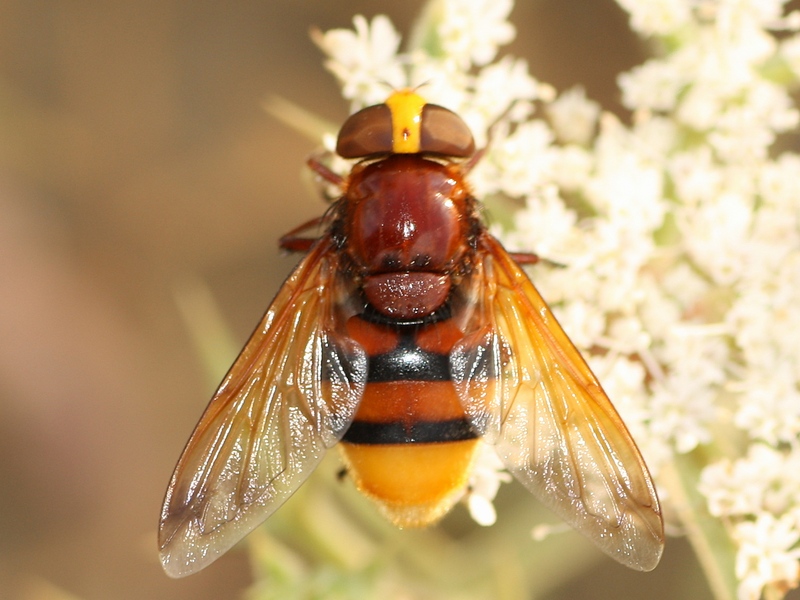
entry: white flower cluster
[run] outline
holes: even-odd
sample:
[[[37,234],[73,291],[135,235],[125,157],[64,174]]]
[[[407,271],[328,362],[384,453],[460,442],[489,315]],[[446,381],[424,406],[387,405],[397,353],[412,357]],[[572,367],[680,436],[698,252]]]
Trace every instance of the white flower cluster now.
[[[512,0],[436,0],[428,5],[426,18],[420,23],[414,37],[419,46],[399,54],[400,36],[386,16],[378,15],[370,23],[360,14],[353,19],[355,31],[341,29],[333,30],[315,36],[315,41],[329,57],[325,65],[341,82],[344,97],[352,102],[352,110],[383,102],[392,89],[424,87],[424,97],[430,102],[445,106],[457,112],[472,128],[479,144],[489,125],[497,120],[515,101],[519,101],[514,111],[517,115],[530,113],[532,100],[552,93],[549,87],[540,85],[529,75],[526,61],[507,57],[493,64],[487,64],[496,58],[498,46],[511,40],[516,32],[507,19],[513,5]],[[483,65],[482,69],[476,71],[471,69],[471,65]]]
[[[482,145],[491,126],[492,140],[486,156],[470,176],[478,198],[511,197],[525,202],[512,230],[501,233],[508,247],[534,251],[561,266],[537,266],[534,280],[579,348],[601,350],[589,356],[592,365],[641,448],[657,481],[660,467],[703,446],[729,458],[704,467],[701,486],[710,513],[727,523],[736,549],[740,600],[756,600],[765,586],[781,591],[797,585],[800,530],[800,271],[800,155],[774,150],[775,137],[798,126],[798,112],[786,89],[800,80],[800,14],[784,15],[784,0],[617,0],[630,14],[632,28],[664,49],[661,55],[619,77],[623,100],[633,116],[631,126],[602,110],[578,88],[556,97],[551,87],[533,79],[524,61],[507,56],[494,62],[499,47],[515,33],[507,20],[512,0],[432,1],[408,51],[398,54],[400,38],[386,17],[355,18],[355,31],[333,30],[317,38],[354,108],[383,101],[388,89],[424,85],[425,98],[461,113]],[[482,501],[471,500],[482,523],[494,520]],[[490,502],[497,488],[486,484],[487,466],[480,484]],[[661,496],[669,504],[669,489],[661,487]]]
[[[800,450],[796,446],[781,450],[764,443],[753,443],[744,458],[733,460],[726,459],[709,466],[702,472],[700,488],[707,498],[709,511],[713,516],[728,520],[732,523],[734,539],[738,545],[736,564],[736,575],[740,582],[739,598],[760,598],[763,587],[768,584],[782,588],[796,587],[798,582],[798,562],[800,556]]]

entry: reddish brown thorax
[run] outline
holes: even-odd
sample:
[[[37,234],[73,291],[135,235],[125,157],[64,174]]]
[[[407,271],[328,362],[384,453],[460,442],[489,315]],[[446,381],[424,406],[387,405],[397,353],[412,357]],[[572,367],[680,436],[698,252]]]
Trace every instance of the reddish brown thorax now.
[[[466,253],[470,218],[469,193],[455,164],[447,165],[415,155],[393,155],[353,171],[349,182],[345,199],[344,231],[351,259],[363,278],[363,289],[368,302],[379,312],[393,318],[412,319],[432,313],[446,301],[451,287],[450,276]]]

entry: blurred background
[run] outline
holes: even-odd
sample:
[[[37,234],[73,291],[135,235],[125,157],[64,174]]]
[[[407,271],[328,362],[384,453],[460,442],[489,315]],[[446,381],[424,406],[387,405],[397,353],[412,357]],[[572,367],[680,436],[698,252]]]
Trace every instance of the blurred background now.
[[[217,382],[207,371],[176,303],[176,292],[192,280],[207,285],[237,346],[244,342],[297,258],[279,253],[275,242],[281,234],[325,209],[303,181],[304,161],[315,145],[263,111],[264,99],[277,94],[338,125],[348,111],[308,34],[309,28],[351,27],[352,15],[386,13],[405,34],[423,2],[255,0],[226,3],[203,0],[84,1],[2,0],[0,4],[0,597],[26,600],[171,598],[197,600],[241,597],[252,581],[246,552],[233,551],[202,573],[181,581],[168,580],[157,561],[155,534],[162,497],[176,459]],[[620,112],[615,75],[641,61],[645,51],[627,29],[626,17],[611,0],[539,0],[519,3],[512,15],[518,38],[507,51],[528,58],[534,76],[563,90],[579,82],[605,107]],[[666,598],[709,597],[692,558],[682,541],[669,540],[663,564],[652,574],[631,573],[591,549],[580,558],[582,575],[552,586],[542,598]],[[503,490],[498,503],[503,524],[503,505],[514,503],[514,491]],[[445,521],[443,531],[463,529]]]

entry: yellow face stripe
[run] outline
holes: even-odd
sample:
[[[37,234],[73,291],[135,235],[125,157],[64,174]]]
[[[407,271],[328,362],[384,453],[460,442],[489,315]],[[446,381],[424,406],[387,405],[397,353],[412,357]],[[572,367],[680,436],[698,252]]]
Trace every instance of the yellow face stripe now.
[[[385,103],[391,110],[393,135],[392,148],[392,153],[420,153],[420,133],[422,110],[426,102],[423,98],[411,90],[400,90],[392,93]]]

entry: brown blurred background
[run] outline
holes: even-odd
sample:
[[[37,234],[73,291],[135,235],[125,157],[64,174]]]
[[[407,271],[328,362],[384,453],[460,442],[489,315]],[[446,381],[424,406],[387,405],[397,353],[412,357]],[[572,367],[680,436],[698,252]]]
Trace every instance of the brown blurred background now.
[[[45,599],[237,598],[251,581],[244,553],[231,553],[208,571],[178,582],[167,579],[156,560],[155,533],[163,492],[179,452],[214,388],[175,304],[175,287],[189,276],[207,282],[238,344],[242,344],[296,259],[277,252],[277,236],[324,210],[302,181],[303,164],[314,145],[267,114],[261,106],[268,95],[278,94],[338,124],[348,112],[308,35],[309,27],[350,27],[353,14],[387,13],[405,34],[422,2],[260,0],[231,3],[176,0],[67,1],[5,0],[0,2],[0,598]],[[644,52],[613,1],[541,0],[520,3],[512,15],[519,36],[509,51],[528,58],[533,74],[562,90],[578,82],[607,107],[619,110],[614,75],[640,61]],[[669,598],[670,580],[692,561],[671,542],[664,565],[647,578],[602,561],[586,579],[554,592],[552,598],[654,598],[661,589]]]

